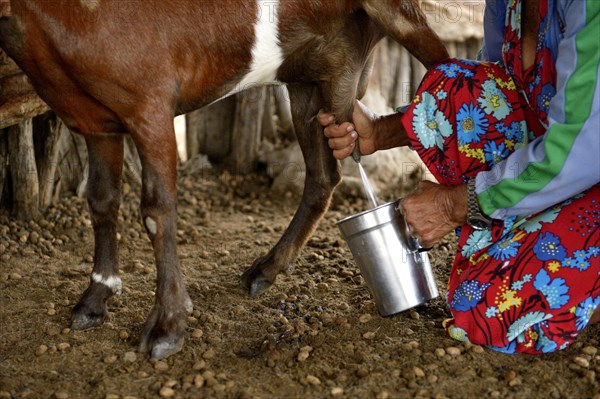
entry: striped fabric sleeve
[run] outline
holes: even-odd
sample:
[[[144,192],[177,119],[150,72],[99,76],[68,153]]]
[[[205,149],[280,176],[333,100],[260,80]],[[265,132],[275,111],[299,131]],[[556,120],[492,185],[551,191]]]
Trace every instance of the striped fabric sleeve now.
[[[492,218],[500,219],[512,216],[533,214],[570,198],[600,182],[600,20],[600,0],[564,0],[566,32],[559,43],[556,65],[557,73],[557,93],[551,102],[549,113],[549,128],[545,135],[539,137],[528,145],[516,151],[489,171],[479,173],[476,177],[476,190],[482,210]]]

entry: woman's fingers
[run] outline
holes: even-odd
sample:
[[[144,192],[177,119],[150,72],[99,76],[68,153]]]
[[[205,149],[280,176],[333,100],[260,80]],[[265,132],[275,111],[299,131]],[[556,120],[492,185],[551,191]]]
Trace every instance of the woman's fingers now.
[[[337,160],[342,160],[346,158],[352,154],[355,146],[357,144],[353,143],[352,144],[344,148],[338,149],[339,150],[334,150],[333,153],[334,158],[339,159]]]

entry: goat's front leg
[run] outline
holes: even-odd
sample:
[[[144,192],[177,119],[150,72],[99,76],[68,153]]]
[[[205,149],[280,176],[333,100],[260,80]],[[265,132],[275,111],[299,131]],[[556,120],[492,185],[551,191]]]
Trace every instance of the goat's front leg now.
[[[279,241],[266,256],[258,259],[252,265],[242,276],[242,283],[250,292],[253,297],[258,295],[272,285],[277,275],[291,265],[327,210],[330,202],[333,190],[340,180],[338,165],[326,143],[321,127],[316,120],[315,116],[324,103],[316,85],[289,85],[289,89],[294,126],[297,138],[302,150],[306,167],[306,173],[304,190],[300,205],[286,231]]]
[[[139,153],[142,165],[142,189],[141,212],[144,224],[153,246],[157,271],[157,286],[154,305],[148,317],[142,332],[139,351],[149,352],[153,358],[161,359],[179,351],[183,345],[186,313],[192,312],[192,302],[186,290],[179,265],[176,244],[176,166],[177,160],[175,136],[173,129],[172,118],[168,115],[149,112],[131,123],[131,133]]]
[[[94,265],[90,284],[73,310],[71,328],[79,330],[91,328],[100,325],[105,319],[107,312],[107,301],[115,293],[119,293],[121,289],[121,280],[118,274],[118,248],[116,236],[118,210],[120,205],[122,164],[123,158],[123,136],[87,136],[86,141],[89,157],[89,175],[87,185],[87,194],[90,212],[93,225],[95,242]]]

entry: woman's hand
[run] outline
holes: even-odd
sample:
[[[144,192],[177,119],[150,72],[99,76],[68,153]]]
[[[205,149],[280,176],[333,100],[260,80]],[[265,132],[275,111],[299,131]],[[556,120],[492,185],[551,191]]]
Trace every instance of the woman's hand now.
[[[422,246],[428,248],[436,244],[446,235],[467,222],[467,185],[463,185],[451,187],[444,186],[427,181],[422,181],[415,191],[403,199],[401,206],[406,222],[411,226],[414,235],[418,237]]]
[[[335,158],[341,160],[351,155],[358,139],[359,148],[362,155],[368,155],[374,153],[377,149],[375,143],[374,126],[379,117],[371,111],[359,101],[356,100],[352,117],[354,123],[345,122],[341,124],[336,124],[334,115],[319,111],[318,120],[321,125],[325,126],[324,133],[328,140],[329,147],[333,150],[333,154]]]

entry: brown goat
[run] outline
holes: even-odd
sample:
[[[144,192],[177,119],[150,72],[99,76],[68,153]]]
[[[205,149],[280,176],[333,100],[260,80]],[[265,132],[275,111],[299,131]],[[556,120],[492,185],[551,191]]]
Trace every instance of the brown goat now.
[[[10,0],[0,0],[6,16],[0,19],[0,46],[14,59],[31,80],[37,92],[74,132],[84,135],[89,153],[88,201],[95,234],[94,266],[89,287],[73,310],[72,329],[84,329],[100,325],[106,316],[108,298],[120,290],[116,233],[117,215],[120,204],[124,132],[132,135],[143,166],[141,208],[143,220],[153,246],[157,270],[156,298],[141,335],[140,349],[159,359],[177,352],[183,345],[186,313],[193,308],[184,284],[178,261],[176,243],[176,147],[172,117],[210,103],[249,84],[277,82],[288,84],[295,130],[307,167],[304,193],[298,209],[283,237],[265,257],[256,260],[241,278],[244,285],[254,297],[270,286],[281,271],[294,261],[328,207],[333,189],[340,180],[337,164],[314,117],[322,107],[334,113],[340,121],[351,120],[353,100],[364,95],[374,46],[386,34],[403,45],[427,67],[448,57],[445,48],[427,24],[416,0]]]

